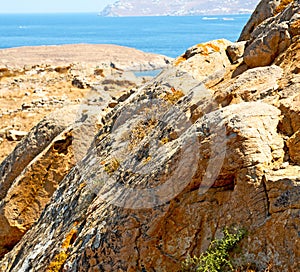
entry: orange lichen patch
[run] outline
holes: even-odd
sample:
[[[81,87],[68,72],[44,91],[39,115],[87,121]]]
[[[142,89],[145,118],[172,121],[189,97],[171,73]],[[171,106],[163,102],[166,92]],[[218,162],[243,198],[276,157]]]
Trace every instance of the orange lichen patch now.
[[[75,229],[73,228],[67,235],[65,239],[62,244],[62,248],[66,248],[65,249],[69,248],[72,243],[73,245],[73,243],[77,237],[77,233],[78,233],[77,229]]]
[[[300,34],[300,20],[297,20],[290,25],[290,30],[292,35],[295,36]]]
[[[85,182],[81,183],[79,186],[79,190],[83,188],[87,185]]]
[[[218,46],[214,44],[209,42],[209,43],[202,44],[198,44],[197,46],[201,51],[200,53],[205,56],[207,56],[212,53],[216,52],[220,52],[220,47],[218,47]]]
[[[297,20],[291,24],[291,28],[300,28],[300,19],[298,20]]]
[[[212,48],[215,52],[220,52],[220,47],[217,46],[212,43],[208,43],[207,46]]]
[[[185,58],[181,56],[179,57],[174,61],[174,65],[177,66],[181,63],[187,60],[185,59],[187,58]]]
[[[106,161],[102,161],[101,160],[100,165],[105,165],[106,163]]]
[[[275,15],[283,11],[287,6],[289,4],[295,0],[281,0],[280,4],[277,6],[274,13]]]
[[[160,142],[164,145],[168,143],[169,141],[170,143],[170,139],[168,137],[164,137]]]
[[[172,87],[171,89],[171,93],[166,93],[162,98],[172,104],[176,104],[179,99],[184,96],[184,93],[180,90],[176,90],[176,89]]]
[[[223,39],[219,39],[215,41],[217,41],[217,43],[225,45],[225,43]]]
[[[66,261],[69,255],[65,251],[61,251],[63,252],[58,253],[54,258],[46,269],[46,272],[57,272],[61,271],[61,269],[63,265]]]
[[[143,159],[143,164],[146,164],[151,161],[152,157],[151,156],[147,156],[149,157]]]

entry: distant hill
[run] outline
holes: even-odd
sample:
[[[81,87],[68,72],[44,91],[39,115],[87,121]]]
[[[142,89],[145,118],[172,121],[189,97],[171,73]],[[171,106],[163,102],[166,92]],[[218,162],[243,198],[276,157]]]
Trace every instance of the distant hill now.
[[[251,13],[259,2],[259,0],[251,0],[247,1],[241,0],[172,0],[174,1],[166,0],[120,0],[107,6],[98,14],[101,16],[170,16],[195,15],[206,15],[229,14]]]

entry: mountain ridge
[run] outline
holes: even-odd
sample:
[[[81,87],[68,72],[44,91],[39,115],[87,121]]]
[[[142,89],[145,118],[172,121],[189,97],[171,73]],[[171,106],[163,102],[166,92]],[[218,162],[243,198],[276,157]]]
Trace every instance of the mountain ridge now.
[[[99,14],[101,16],[112,17],[135,16],[180,16],[203,15],[214,15],[237,14],[242,14],[251,13],[257,5],[259,1],[255,0],[251,0],[246,2],[239,0],[219,0],[221,1],[213,0],[207,1],[199,0],[201,1],[191,0],[175,0],[170,3],[168,0],[154,0],[150,1],[142,0],[141,1],[135,0],[119,0],[112,4],[106,6]]]

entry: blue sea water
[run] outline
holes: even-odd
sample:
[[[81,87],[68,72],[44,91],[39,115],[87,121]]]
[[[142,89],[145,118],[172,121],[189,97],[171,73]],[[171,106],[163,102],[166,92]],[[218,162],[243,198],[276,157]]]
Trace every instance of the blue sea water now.
[[[50,45],[70,44],[77,43],[108,44],[115,44],[132,47],[148,52],[152,52],[166,55],[171,57],[175,57],[181,54],[188,48],[193,45],[215,39],[224,38],[233,41],[237,39],[243,27],[249,18],[249,15],[200,16],[192,16],[174,17],[170,16],[154,17],[101,17],[93,13],[77,14],[0,14],[0,48],[7,48],[23,46]]]

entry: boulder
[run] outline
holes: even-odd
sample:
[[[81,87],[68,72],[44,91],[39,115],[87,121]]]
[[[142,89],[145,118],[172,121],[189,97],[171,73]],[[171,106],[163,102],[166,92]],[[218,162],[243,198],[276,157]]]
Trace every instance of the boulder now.
[[[212,86],[216,84],[222,80],[229,68],[231,64],[226,53],[227,47],[231,45],[231,42],[223,39],[196,45],[190,48],[181,56],[174,60],[174,65],[183,71],[191,73],[192,76],[201,82],[205,80],[205,84],[207,87]]]
[[[300,12],[300,6],[299,2],[295,1],[287,7],[284,11],[276,16],[271,17],[260,24],[251,34],[246,47],[244,55],[244,60],[248,67],[252,68],[256,67],[269,65],[282,53],[290,46],[292,38],[296,31],[289,26],[295,24],[295,20],[297,21],[294,15]]]
[[[19,143],[11,154],[1,163],[0,168],[0,201],[4,198],[6,194],[13,182],[16,177],[18,177],[26,166],[39,154],[52,142],[55,137],[61,133],[67,127],[74,122],[77,111],[77,109],[65,109],[59,113],[57,112],[42,120],[37,126],[33,128],[23,140]]]
[[[232,222],[242,225],[252,231],[256,231],[265,224],[268,213],[267,199],[263,184],[264,170],[273,167],[276,161],[281,162],[283,157],[283,141],[276,132],[280,113],[276,108],[260,102],[243,103],[208,113],[194,123],[189,123],[181,114],[176,118],[178,113],[173,106],[161,122],[154,122],[160,112],[166,113],[164,105],[169,105],[169,100],[156,106],[154,94],[166,98],[166,90],[158,90],[155,84],[151,87],[141,91],[135,98],[106,118],[114,120],[112,129],[110,124],[97,135],[95,146],[78,166],[78,170],[74,168],[62,182],[39,221],[1,262],[3,269],[27,269],[32,265],[38,270],[44,267],[52,267],[58,258],[64,256],[59,268],[68,271],[81,271],[103,269],[108,271],[125,270],[159,269],[163,271],[178,271],[183,257],[189,254],[197,254],[208,246],[209,240],[197,234],[201,232],[213,237],[225,226]],[[143,102],[152,121],[142,122],[131,110],[137,106],[141,113]],[[137,191],[126,191],[112,185],[122,176],[125,183],[130,180],[131,186],[136,186]],[[275,255],[280,257],[274,265],[286,265],[286,249],[278,247]],[[162,121],[177,120],[178,124],[175,137],[170,135],[169,122]],[[252,260],[264,266],[269,259],[266,254]],[[35,250],[31,255],[27,255],[28,239]],[[162,149],[157,150],[158,146],[151,143],[153,139],[169,139],[157,143]],[[144,191],[151,183],[161,190]],[[251,253],[266,252],[260,247],[252,247]],[[177,105],[182,109],[187,107],[188,98]],[[135,133],[135,139],[125,135],[128,129]],[[122,143],[126,139],[128,146]],[[108,183],[101,183],[106,178]],[[158,168],[157,163],[163,166]],[[220,165],[217,171],[216,165]]]
[[[226,52],[232,64],[236,63],[240,60],[241,60],[244,54],[244,53],[246,42],[244,41],[240,42],[237,42],[232,44],[227,47]]]
[[[271,0],[263,0],[261,1],[260,1],[255,10],[252,14],[249,20],[243,29],[240,36],[238,40],[241,41],[246,41],[250,39],[252,33],[260,23],[261,23],[267,19],[274,16],[277,12],[277,8],[280,4],[282,2],[290,2],[292,1]]]
[[[75,164],[74,155],[71,149],[72,139],[70,128],[69,128],[53,139],[53,140],[46,148],[25,167],[20,175],[14,180],[13,185],[8,191],[6,195],[0,202],[0,258],[21,239],[28,229],[35,223],[54,192],[63,178]]]

